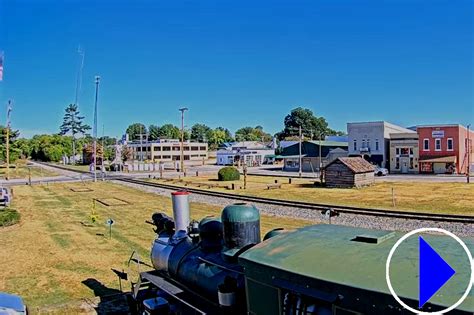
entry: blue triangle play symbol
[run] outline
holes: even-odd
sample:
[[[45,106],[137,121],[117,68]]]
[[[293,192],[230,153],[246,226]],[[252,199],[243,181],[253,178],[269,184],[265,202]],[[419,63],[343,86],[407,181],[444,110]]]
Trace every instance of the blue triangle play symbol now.
[[[421,308],[456,272],[420,235],[419,240],[419,307]]]

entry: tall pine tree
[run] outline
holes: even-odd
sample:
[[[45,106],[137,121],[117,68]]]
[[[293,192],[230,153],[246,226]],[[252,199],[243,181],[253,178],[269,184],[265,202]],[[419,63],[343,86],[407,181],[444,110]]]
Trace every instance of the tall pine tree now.
[[[64,116],[62,125],[60,127],[60,134],[65,135],[71,133],[73,139],[72,143],[73,149],[73,163],[75,163],[76,150],[75,149],[75,140],[77,134],[83,134],[92,128],[88,125],[83,123],[84,116],[80,116],[80,113],[76,104],[69,104],[65,110],[66,112]]]

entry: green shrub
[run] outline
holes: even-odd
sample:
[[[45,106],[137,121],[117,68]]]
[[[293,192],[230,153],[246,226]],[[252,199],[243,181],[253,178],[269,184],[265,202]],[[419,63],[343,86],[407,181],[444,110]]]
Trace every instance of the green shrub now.
[[[230,167],[225,167],[219,170],[218,175],[218,180],[221,181],[230,181],[239,180],[240,178],[240,174],[238,170],[234,167],[228,166]]]
[[[19,222],[20,218],[20,215],[16,210],[8,208],[3,208],[5,209],[0,209],[0,227],[4,227],[8,226],[13,225]]]

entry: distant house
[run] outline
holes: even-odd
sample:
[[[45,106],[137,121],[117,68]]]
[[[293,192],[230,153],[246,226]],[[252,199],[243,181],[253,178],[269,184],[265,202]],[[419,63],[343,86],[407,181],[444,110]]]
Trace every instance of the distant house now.
[[[357,187],[357,188],[370,185],[374,183],[374,166],[363,158],[359,157],[340,157],[328,164],[324,170],[324,176],[326,187],[335,188],[350,188]]]
[[[244,141],[233,143],[225,147],[222,147],[218,150],[216,155],[217,165],[243,165],[244,163],[248,166],[259,166],[275,158],[275,144],[273,141],[268,143],[257,141]]]
[[[323,166],[331,162],[334,158],[347,156],[348,154],[347,150],[348,144],[347,142],[324,141],[303,141],[301,145],[302,167],[302,172],[310,172],[319,171],[320,158],[321,156],[321,162]],[[299,171],[299,144],[297,141],[296,143],[283,149],[281,156],[283,157],[284,161],[283,171]]]

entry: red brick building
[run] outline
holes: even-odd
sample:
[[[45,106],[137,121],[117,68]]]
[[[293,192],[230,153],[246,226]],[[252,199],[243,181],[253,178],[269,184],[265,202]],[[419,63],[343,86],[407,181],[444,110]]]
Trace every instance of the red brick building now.
[[[463,125],[430,125],[428,126],[417,126],[416,129],[419,136],[419,166],[420,173],[436,173],[463,174],[467,171],[468,159],[467,153],[468,151],[468,131]],[[474,132],[470,130],[470,136],[469,136],[471,159],[470,158],[471,166],[474,161],[473,147],[474,137]]]

